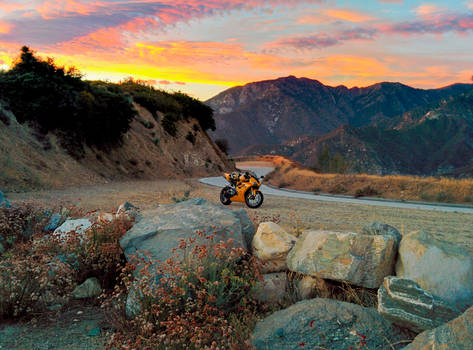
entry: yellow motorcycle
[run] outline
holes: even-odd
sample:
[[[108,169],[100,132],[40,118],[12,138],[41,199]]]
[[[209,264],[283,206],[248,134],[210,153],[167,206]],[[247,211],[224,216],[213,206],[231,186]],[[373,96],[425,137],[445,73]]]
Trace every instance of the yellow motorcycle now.
[[[235,172],[224,174],[224,178],[228,181],[230,185],[223,188],[220,194],[220,200],[222,204],[227,205],[231,204],[233,202],[240,202],[245,203],[250,208],[257,208],[262,205],[264,198],[263,194],[259,189],[262,183],[263,175],[260,179],[253,171],[248,171],[242,174]]]

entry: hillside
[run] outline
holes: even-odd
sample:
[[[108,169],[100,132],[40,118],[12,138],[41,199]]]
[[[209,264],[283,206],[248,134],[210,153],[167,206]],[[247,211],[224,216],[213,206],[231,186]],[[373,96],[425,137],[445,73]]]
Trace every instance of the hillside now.
[[[200,102],[183,94],[170,94],[157,90],[140,82],[129,80],[120,84],[83,81],[75,71],[67,72],[50,61],[44,61],[34,56],[28,48],[24,48],[19,63],[9,71],[0,73],[0,188],[7,191],[31,189],[56,188],[82,184],[101,183],[119,180],[197,177],[220,173],[225,169],[232,169],[233,165],[208,136],[205,130],[215,128],[211,110]]]
[[[445,101],[430,109],[420,108],[405,114],[386,123],[364,127],[342,126],[332,132],[322,136],[306,136],[291,140],[282,145],[274,147],[268,146],[253,146],[244,151],[248,154],[279,154],[290,157],[308,166],[324,167],[320,164],[322,151],[328,152],[332,161],[337,153],[342,157],[345,162],[347,172],[358,172],[374,174],[390,174],[453,175],[459,177],[467,177],[472,175],[473,151],[473,90]]]
[[[314,135],[318,136],[331,132],[341,125],[364,126],[377,122],[381,122],[405,113],[417,107],[427,105],[471,89],[473,85],[457,84],[440,89],[427,90],[417,89],[398,83],[379,83],[368,87],[348,89],[344,86],[332,87],[324,85],[316,80],[291,76],[283,78],[252,83],[229,89],[205,102],[214,109],[217,129],[211,136],[215,139],[224,138],[228,140],[231,154],[239,154],[243,149],[256,144],[265,144],[270,145],[281,144],[285,141],[306,135]]]

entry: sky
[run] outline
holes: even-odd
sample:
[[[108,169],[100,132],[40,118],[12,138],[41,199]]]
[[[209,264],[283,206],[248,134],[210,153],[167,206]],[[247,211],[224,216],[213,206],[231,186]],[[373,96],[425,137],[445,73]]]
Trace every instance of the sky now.
[[[0,68],[7,70],[18,56],[21,46],[27,45],[42,57],[53,57],[58,65],[76,66],[89,79],[119,81],[128,77],[144,80],[160,89],[185,92],[197,98],[205,100],[232,86],[291,75],[316,79],[327,85],[366,86],[382,81],[396,81],[419,88],[436,88],[458,82],[470,82],[473,74],[473,0],[358,0],[161,0],[0,0]]]

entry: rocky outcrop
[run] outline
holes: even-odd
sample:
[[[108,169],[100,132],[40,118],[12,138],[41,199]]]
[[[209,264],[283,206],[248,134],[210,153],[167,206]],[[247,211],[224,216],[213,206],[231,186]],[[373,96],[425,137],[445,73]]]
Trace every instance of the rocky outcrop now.
[[[287,233],[284,229],[274,222],[262,222],[258,227],[258,229],[253,239],[253,253],[265,263],[263,267],[263,272],[278,272],[287,270],[286,259],[288,253],[293,246],[297,239],[296,237]]]
[[[62,215],[59,213],[55,213],[51,215],[47,224],[44,229],[46,231],[53,231],[57,229],[62,219]]]
[[[292,271],[333,280],[346,281],[359,286],[370,288],[379,288],[385,276],[392,275],[395,255],[395,238],[391,235],[373,235],[324,231],[306,231],[297,241],[294,247],[287,256],[287,267]]]
[[[324,293],[328,291],[328,287],[326,282],[321,278],[306,275],[300,278],[293,281],[299,300],[309,299],[315,296],[320,293]]]
[[[151,259],[163,262],[173,255],[173,249],[179,246],[180,240],[191,237],[197,239],[196,244],[202,244],[209,241],[204,237],[200,237],[197,233],[199,231],[204,232],[206,236],[214,236],[215,241],[226,241],[231,238],[235,246],[246,247],[244,236],[253,234],[250,228],[244,221],[242,225],[241,213],[236,214],[231,210],[199,198],[194,198],[177,204],[165,205],[152,209],[142,211],[133,226],[120,241],[121,246],[128,260],[132,259],[133,256],[148,251]]]
[[[287,276],[285,272],[275,273],[267,274],[263,275],[263,280],[257,293],[256,298],[260,301],[266,303],[280,303],[286,298],[287,294],[287,289],[288,281]]]
[[[394,323],[402,327],[408,328],[417,333],[437,327],[457,317],[460,313],[456,308],[439,298],[425,291],[416,283],[410,280],[390,276],[385,278],[383,284],[378,291],[378,312],[384,317]]]
[[[473,348],[473,307],[470,307],[465,313],[453,320],[441,326],[431,330],[423,332],[416,337],[413,342],[402,350],[465,350]]]
[[[87,279],[80,285],[75,288],[72,293],[75,298],[78,299],[82,299],[95,297],[99,296],[102,292],[102,289],[99,282],[97,278],[93,277]]]
[[[456,305],[463,310],[469,306],[473,305],[473,256],[463,248],[452,243],[436,239],[426,232],[417,231],[404,236],[400,244],[398,260],[396,266],[396,274],[398,277],[410,279],[416,282],[425,290],[447,301]]]
[[[349,303],[327,299],[316,298],[299,302],[286,309],[278,311],[258,322],[253,333],[253,344],[258,349],[264,350],[268,349],[275,350],[300,349],[355,349],[365,347],[371,349],[392,349],[389,343],[395,343],[408,337],[386,320],[381,317],[374,308],[365,308],[361,306]]]

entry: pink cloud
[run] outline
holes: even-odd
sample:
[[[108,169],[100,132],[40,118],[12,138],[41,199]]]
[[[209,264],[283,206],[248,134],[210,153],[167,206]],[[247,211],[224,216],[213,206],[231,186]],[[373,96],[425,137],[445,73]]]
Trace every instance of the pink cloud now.
[[[162,85],[171,85],[172,83],[170,81],[166,80],[160,80],[158,83]]]

